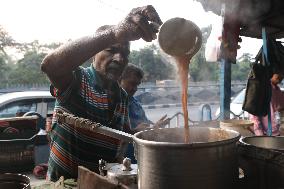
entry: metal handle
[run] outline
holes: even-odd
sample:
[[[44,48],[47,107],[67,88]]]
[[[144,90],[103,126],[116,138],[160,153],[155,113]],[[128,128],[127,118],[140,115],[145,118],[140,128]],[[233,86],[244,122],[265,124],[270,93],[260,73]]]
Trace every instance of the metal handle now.
[[[60,111],[56,111],[56,116],[59,123],[65,123],[73,125],[76,127],[88,130],[89,131],[98,133],[115,138],[121,140],[128,142],[133,142],[133,135],[130,134],[122,131],[110,128],[99,123],[94,122],[88,119],[82,118],[77,117],[72,114]]]

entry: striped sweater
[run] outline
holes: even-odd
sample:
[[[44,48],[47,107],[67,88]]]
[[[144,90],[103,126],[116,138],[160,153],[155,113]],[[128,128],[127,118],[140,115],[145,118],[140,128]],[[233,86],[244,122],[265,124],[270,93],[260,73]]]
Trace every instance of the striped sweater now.
[[[80,117],[92,120],[93,121],[115,129],[122,130],[129,124],[127,106],[127,96],[125,91],[118,86],[117,82],[109,82],[107,89],[103,88],[100,76],[91,65],[90,67],[86,68],[79,67],[74,73],[73,80],[68,89],[62,92],[51,86],[51,94],[57,98],[56,103],[55,110],[62,110]],[[121,142],[119,140],[100,134],[86,131],[68,124],[59,124],[56,120],[56,113],[54,113],[51,132],[51,151],[49,160],[48,175],[48,179],[52,181],[58,180],[60,176],[64,176],[64,178],[77,178],[77,166],[84,166],[93,171],[98,171],[98,163],[101,158],[109,162],[115,162],[120,150],[120,146]]]

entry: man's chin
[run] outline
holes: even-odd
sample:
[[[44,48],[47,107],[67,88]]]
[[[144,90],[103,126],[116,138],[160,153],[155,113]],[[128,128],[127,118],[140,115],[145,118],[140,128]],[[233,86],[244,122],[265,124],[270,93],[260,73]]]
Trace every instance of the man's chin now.
[[[115,75],[111,74],[107,74],[106,77],[108,79],[114,81],[118,81],[118,80],[120,76]]]

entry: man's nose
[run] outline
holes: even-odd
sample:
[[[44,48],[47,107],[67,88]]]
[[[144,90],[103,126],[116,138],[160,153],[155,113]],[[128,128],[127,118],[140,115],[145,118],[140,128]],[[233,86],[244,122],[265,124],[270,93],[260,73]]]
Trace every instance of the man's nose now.
[[[138,86],[135,86],[133,89],[134,93],[138,90]]]
[[[119,63],[124,63],[125,59],[125,58],[122,53],[116,53],[113,58],[113,59]]]

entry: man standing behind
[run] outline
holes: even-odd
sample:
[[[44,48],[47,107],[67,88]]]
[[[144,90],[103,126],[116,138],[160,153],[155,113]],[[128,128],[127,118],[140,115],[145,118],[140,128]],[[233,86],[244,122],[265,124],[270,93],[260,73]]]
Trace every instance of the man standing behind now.
[[[140,85],[144,75],[144,72],[138,67],[133,64],[128,64],[124,70],[121,77],[120,82],[120,86],[127,92],[129,99],[129,106],[128,104],[129,111],[129,115],[130,125],[132,130],[137,130],[137,131],[149,128],[152,124],[154,128],[158,128],[163,127],[169,123],[169,118],[166,119],[166,115],[161,118],[158,122],[154,123],[148,119],[142,106],[134,96],[137,90],[139,85]],[[137,163],[133,154],[134,152],[132,144],[129,145],[126,156],[132,160],[132,163]]]
[[[104,26],[98,29],[95,35],[82,38],[68,43],[60,47],[45,57],[41,66],[42,71],[46,73],[51,82],[51,94],[56,97],[55,113],[51,133],[51,150],[48,171],[48,176],[51,181],[57,181],[61,175],[65,178],[77,178],[78,165],[82,165],[93,171],[98,172],[98,163],[101,158],[109,162],[115,162],[120,149],[120,141],[97,133],[92,133],[65,123],[59,124],[56,120],[56,111],[61,110],[75,115],[79,117],[85,118],[112,128],[125,131],[131,133],[135,133],[129,127],[128,123],[127,100],[126,94],[119,86],[117,81],[128,62],[128,56],[130,52],[130,41],[136,40],[142,38],[146,41],[151,41],[156,38],[158,27],[162,23],[158,15],[152,6],[146,6],[133,9],[122,22],[117,25],[111,26]],[[86,61],[94,56],[92,65],[87,68],[79,67]]]
[[[137,90],[139,85],[140,85],[144,75],[143,71],[138,67],[133,64],[128,64],[125,69],[121,77],[120,81],[120,85],[127,93],[129,97],[129,103],[128,108],[129,106],[129,115],[131,128],[135,128],[140,124],[144,124],[148,126],[154,123],[148,119],[141,105],[134,96]]]
[[[139,85],[141,84],[144,74],[144,72],[138,67],[133,64],[128,64],[124,70],[121,77],[120,82],[120,86],[127,92],[129,99],[129,104],[128,106],[129,110],[129,114],[130,124],[132,129],[136,128],[140,128],[136,130],[142,130],[142,128],[147,128],[151,126],[149,125],[153,125],[154,128],[158,128],[163,127],[167,124],[169,123],[169,118],[166,119],[167,116],[165,115],[159,120],[155,123],[154,123],[148,119],[142,106],[134,96],[137,90]]]

